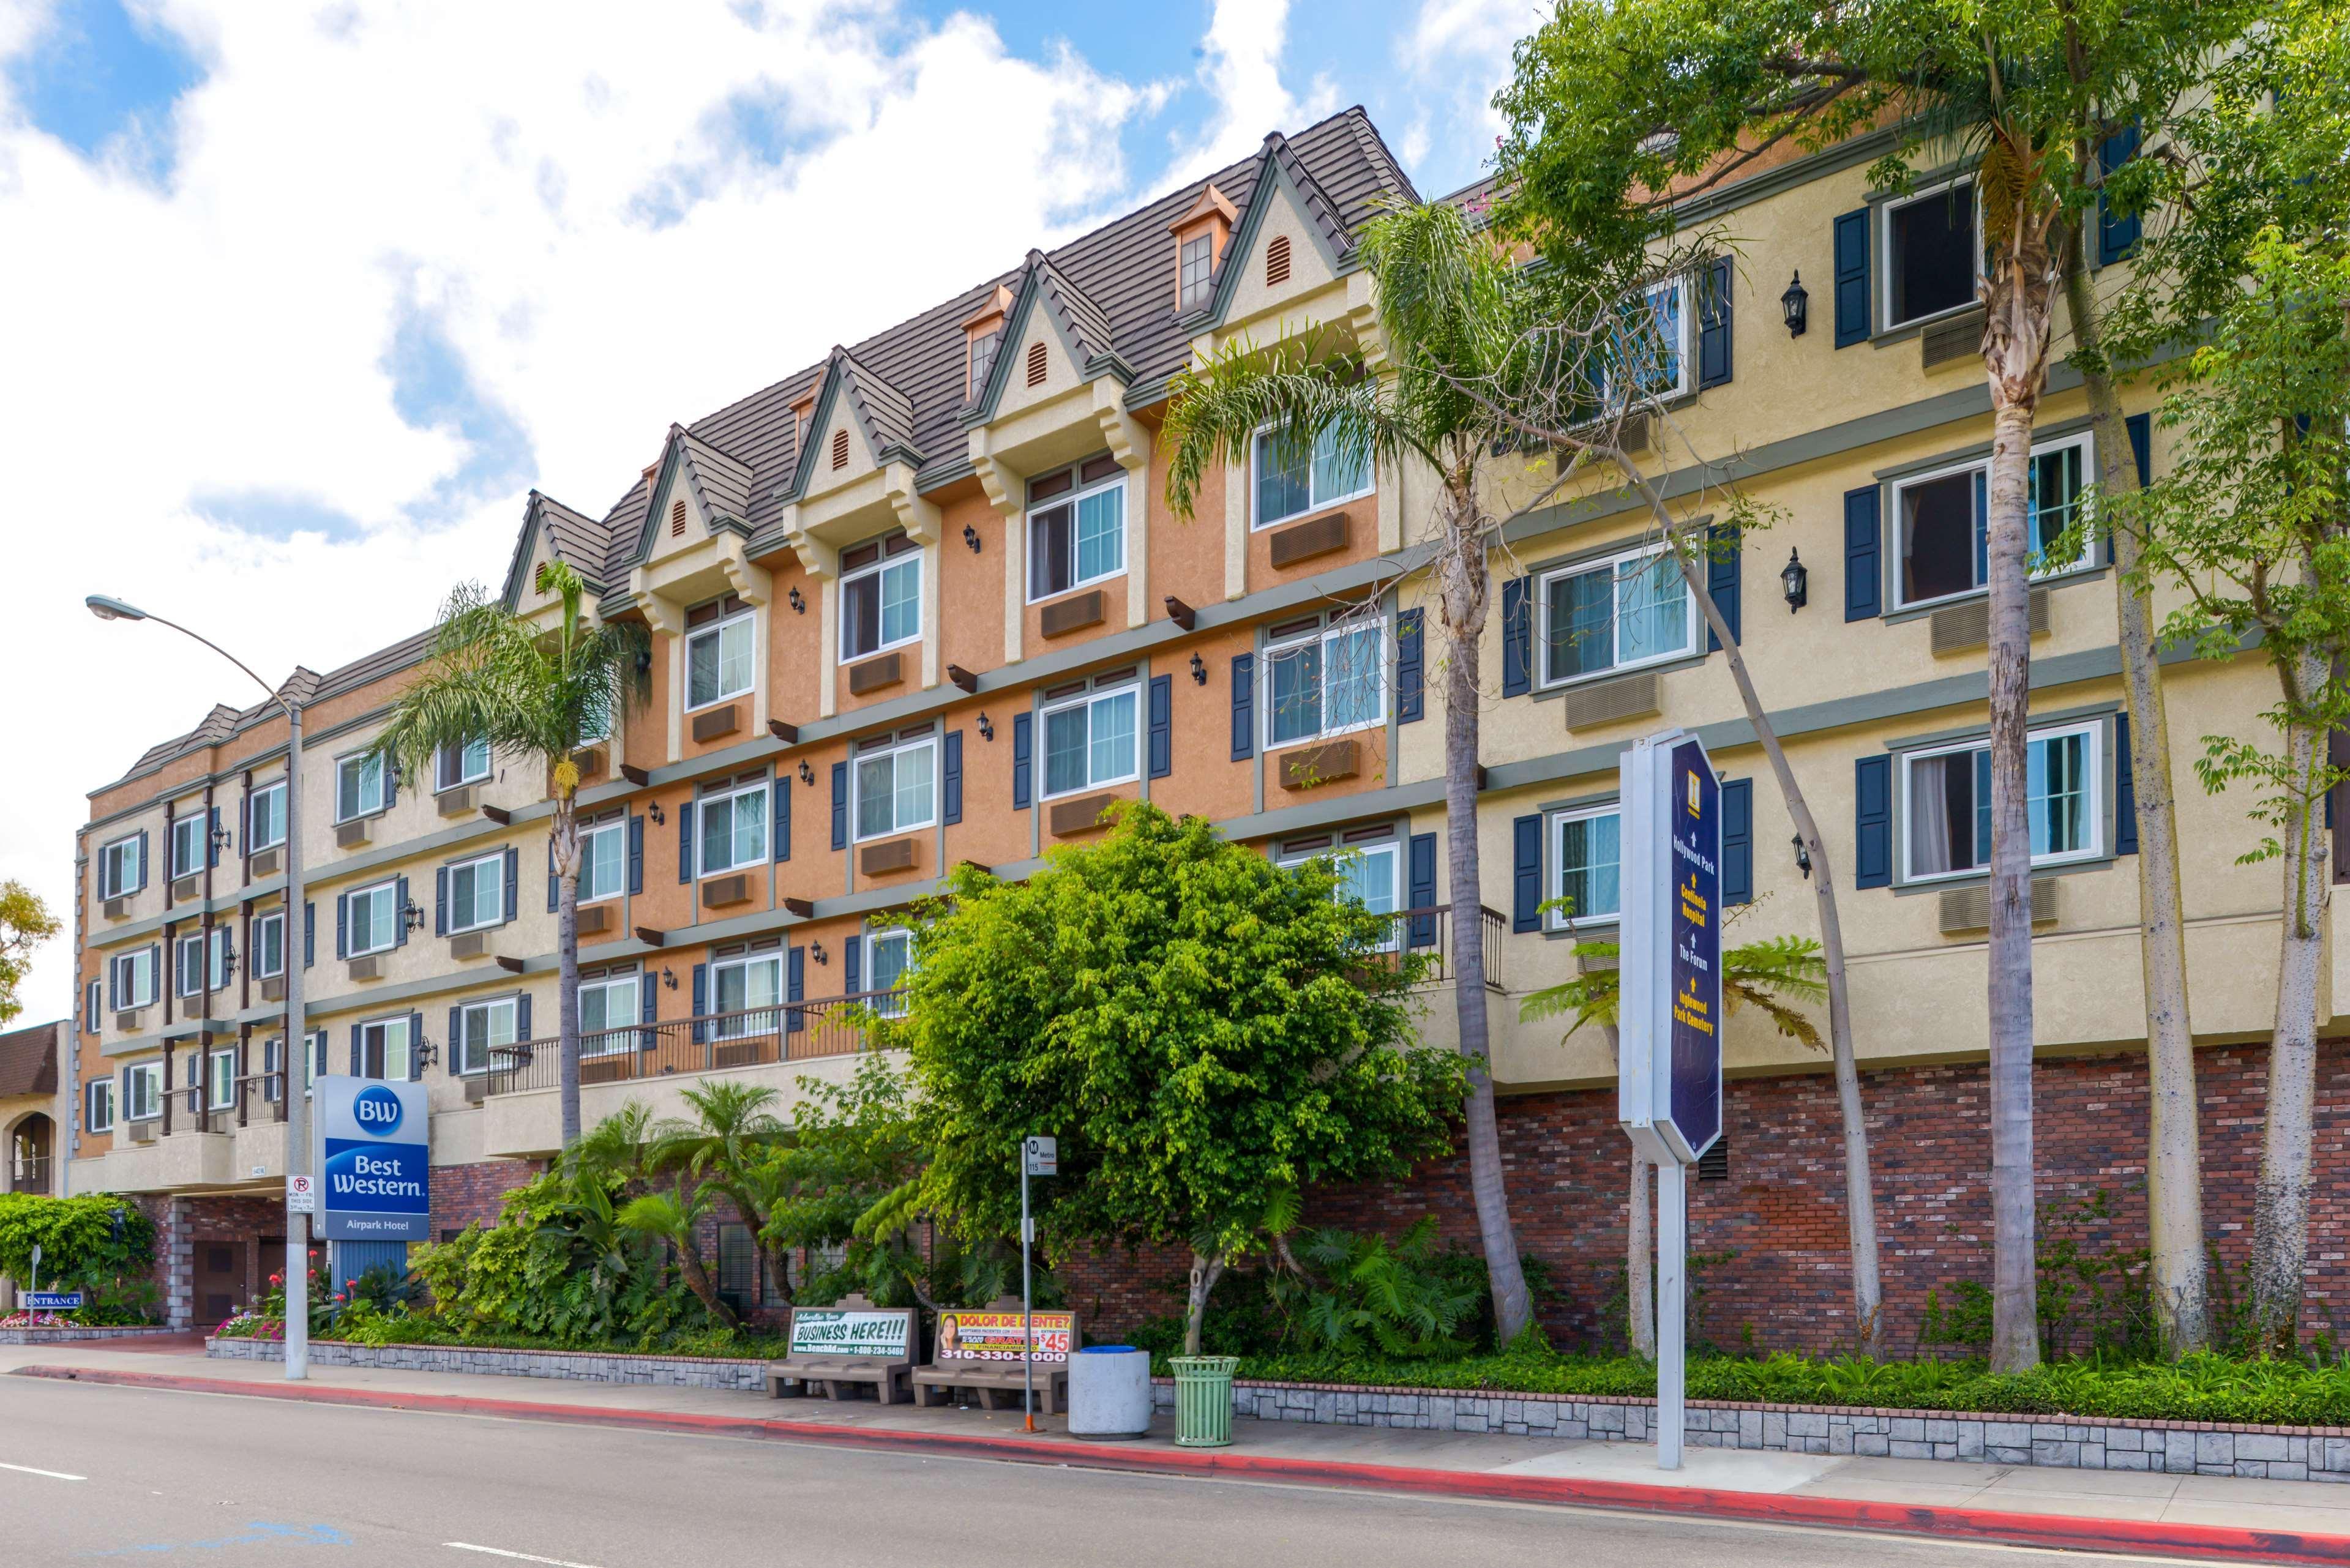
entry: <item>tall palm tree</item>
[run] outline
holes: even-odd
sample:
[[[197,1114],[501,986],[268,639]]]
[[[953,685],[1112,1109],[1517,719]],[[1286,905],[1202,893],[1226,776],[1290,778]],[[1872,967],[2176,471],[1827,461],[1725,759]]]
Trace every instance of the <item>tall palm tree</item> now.
[[[427,774],[443,749],[486,742],[492,753],[545,771],[554,805],[548,840],[557,887],[558,998],[562,1141],[567,1149],[581,1137],[577,906],[580,866],[577,800],[579,750],[605,735],[624,704],[641,708],[650,698],[649,636],[641,623],[589,621],[583,609],[587,584],[569,566],[557,562],[541,566],[536,587],[554,600],[555,617],[516,612],[472,582],[453,589],[440,616],[431,663],[395,701],[392,719],[372,748],[410,782]]]

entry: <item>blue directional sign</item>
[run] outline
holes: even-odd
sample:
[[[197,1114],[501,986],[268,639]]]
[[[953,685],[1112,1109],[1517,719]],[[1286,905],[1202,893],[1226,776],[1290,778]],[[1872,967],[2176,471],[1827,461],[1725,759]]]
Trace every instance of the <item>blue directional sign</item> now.
[[[1670,922],[1670,1127],[1692,1160],[1705,1152],[1721,1132],[1721,961],[1720,894],[1721,790],[1700,742],[1690,737],[1672,747],[1669,770],[1671,805],[1669,811],[1672,889]]]
[[[85,1305],[85,1296],[82,1291],[27,1291],[20,1297],[20,1304],[26,1310],[36,1312],[58,1312],[78,1311]]]
[[[1619,1120],[1642,1153],[1659,1163],[1691,1164],[1721,1137],[1722,1120],[1720,964],[1721,785],[1698,739],[1676,731],[1635,742],[1621,765],[1620,871],[1621,908]]]
[[[332,1076],[316,1080],[317,1132],[314,1151],[319,1197],[313,1234],[325,1240],[393,1241],[430,1240],[429,1106],[422,1084]]]

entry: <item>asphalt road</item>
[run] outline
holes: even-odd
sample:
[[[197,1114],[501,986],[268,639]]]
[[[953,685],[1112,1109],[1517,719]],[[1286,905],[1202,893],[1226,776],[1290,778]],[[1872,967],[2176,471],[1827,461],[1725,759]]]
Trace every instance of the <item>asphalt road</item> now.
[[[532,1563],[611,1568],[727,1563],[922,1568],[1430,1568],[1430,1564],[1555,1562],[1563,1549],[1586,1564],[1642,1561],[1801,1568],[1958,1565],[2004,1568],[2124,1561],[1863,1534],[879,1453],[795,1443],[684,1436],[0,1377],[0,1563],[31,1568],[112,1557],[218,1565],[489,1568]]]

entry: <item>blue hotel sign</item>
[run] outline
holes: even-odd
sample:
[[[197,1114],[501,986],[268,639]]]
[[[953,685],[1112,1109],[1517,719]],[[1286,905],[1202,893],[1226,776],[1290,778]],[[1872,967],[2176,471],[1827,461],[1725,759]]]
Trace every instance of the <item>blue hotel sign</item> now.
[[[330,1076],[316,1080],[314,1158],[318,1199],[312,1233],[328,1241],[430,1241],[429,1106],[423,1084]]]
[[[1619,1118],[1641,1151],[1659,1163],[1691,1164],[1721,1136],[1721,786],[1702,745],[1694,736],[1670,732],[1636,743],[1621,763],[1621,947]]]

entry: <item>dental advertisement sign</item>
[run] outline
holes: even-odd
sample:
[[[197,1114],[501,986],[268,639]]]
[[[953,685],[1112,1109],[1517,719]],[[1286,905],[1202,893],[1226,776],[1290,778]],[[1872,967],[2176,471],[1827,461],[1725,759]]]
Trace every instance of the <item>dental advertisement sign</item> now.
[[[313,1162],[318,1189],[312,1234],[329,1241],[421,1241],[430,1240],[429,1112],[425,1087],[421,1083],[383,1081],[347,1076],[328,1076],[315,1080]]]

